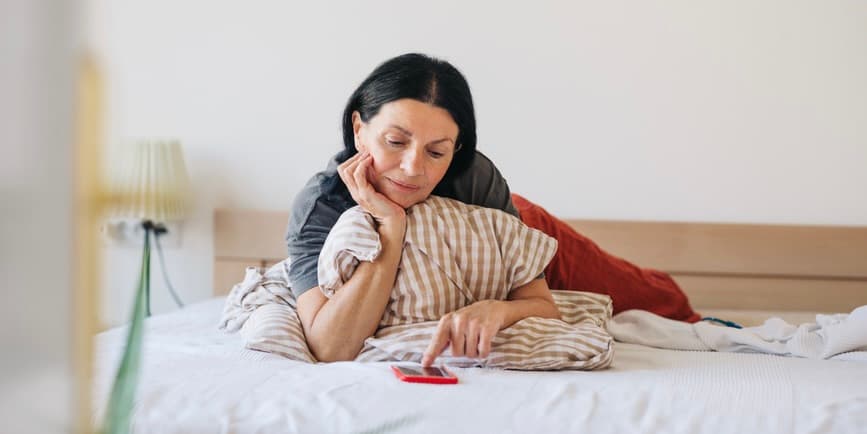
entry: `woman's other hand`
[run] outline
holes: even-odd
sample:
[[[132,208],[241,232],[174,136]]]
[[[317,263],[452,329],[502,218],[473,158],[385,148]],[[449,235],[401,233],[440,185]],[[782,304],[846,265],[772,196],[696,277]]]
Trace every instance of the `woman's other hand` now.
[[[386,222],[405,219],[405,210],[400,206],[375,189],[369,180],[369,172],[372,168],[373,159],[369,152],[363,151],[354,155],[338,166],[338,173],[353,198],[364,210],[370,214],[381,224]]]
[[[560,319],[560,313],[547,284],[544,278],[538,278],[509,292],[507,300],[485,300],[479,301],[442,317],[430,344],[423,355],[422,365],[427,367],[451,344],[452,355],[485,358],[490,354],[492,339],[500,330],[510,326],[516,322],[531,316],[545,318]]]
[[[443,316],[439,322],[438,327],[422,359],[422,365],[426,367],[431,366],[434,360],[451,344],[451,350],[452,356],[464,356],[472,358],[486,358],[490,352],[492,339],[504,325],[506,318],[506,302],[495,300],[482,300]]]

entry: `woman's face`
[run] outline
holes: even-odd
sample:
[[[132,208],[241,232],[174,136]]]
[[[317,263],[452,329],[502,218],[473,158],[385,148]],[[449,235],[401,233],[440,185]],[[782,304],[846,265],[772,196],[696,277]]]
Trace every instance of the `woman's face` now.
[[[400,206],[407,208],[425,200],[444,176],[453,158],[459,129],[447,110],[412,99],[401,99],[384,104],[376,116],[366,123],[362,121],[359,112],[352,113],[356,148],[359,152],[368,151],[374,160],[368,178],[375,189]]]

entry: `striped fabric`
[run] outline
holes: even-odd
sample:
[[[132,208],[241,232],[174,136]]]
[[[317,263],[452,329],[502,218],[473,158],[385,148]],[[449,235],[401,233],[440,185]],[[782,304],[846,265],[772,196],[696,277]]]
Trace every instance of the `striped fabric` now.
[[[316,362],[307,345],[302,326],[294,307],[278,303],[264,305],[256,309],[248,318],[240,330],[240,334],[244,339],[246,347],[250,349],[278,354],[290,359],[310,363]]]
[[[547,319],[535,317],[526,318],[499,332],[492,341],[492,350],[487,359],[474,359],[463,357],[452,357],[448,348],[438,361],[453,366],[481,366],[493,368],[524,370],[600,369],[609,366],[613,358],[613,340],[605,330],[605,325],[611,315],[612,307],[610,297],[587,292],[552,290],[553,297],[561,313],[562,320]],[[412,361],[419,362],[437,327],[437,321],[382,328],[372,337],[367,339],[363,350],[356,360],[361,361]]]
[[[357,361],[420,360],[442,316],[478,301],[488,299],[505,300],[511,290],[528,283],[540,275],[556,251],[556,240],[526,226],[518,219],[502,211],[469,205],[454,200],[434,196],[407,210],[407,233],[394,288],[377,332],[367,339]],[[603,327],[611,315],[611,300],[608,296],[570,291],[554,291],[563,320],[527,318],[498,333],[493,340],[491,354],[484,360],[451,357],[448,349],[439,360],[454,365],[474,365],[512,369],[596,369],[608,366],[613,355],[613,341]],[[319,283],[324,294],[330,298],[349,279],[360,261],[373,261],[382,249],[370,215],[355,206],[342,215],[327,238],[319,261]]]
[[[607,296],[587,292],[551,290],[563,321],[534,318],[528,318],[499,333],[493,343],[493,351],[484,364],[475,359],[450,357],[446,354],[446,363],[458,366],[484,365],[491,367],[518,369],[565,369],[572,355],[612,344],[605,334],[598,334],[598,329],[604,327],[612,312],[611,299]],[[236,331],[223,326],[228,321],[242,324],[240,332],[247,348],[277,354],[293,360],[312,363],[316,362],[308,348],[300,321],[295,310],[294,299],[271,296],[275,294],[291,294],[283,262],[274,266],[263,275],[255,268],[248,269],[246,279],[234,287],[226,302],[225,311],[230,313],[221,320],[221,328],[226,331]],[[369,361],[394,360],[417,360],[435,331],[436,321],[381,329],[378,335],[381,339],[376,346],[370,338],[358,360]],[[595,355],[587,354],[582,369],[600,368],[610,364],[613,351],[605,351]],[[519,347],[508,348],[509,341],[515,341]],[[561,329],[556,333],[548,333],[551,327]],[[532,353],[533,357],[524,356],[525,351]],[[563,328],[563,322],[574,328]]]
[[[287,259],[268,269],[263,276],[257,267],[248,267],[243,281],[235,285],[227,296],[218,328],[228,333],[240,331],[246,348],[278,354],[293,360],[315,363],[315,359],[308,348],[302,326],[297,314],[295,300],[290,288],[288,277],[289,260]]]
[[[295,308],[295,300],[288,283],[289,258],[271,267],[263,276],[257,267],[246,267],[245,276],[243,281],[233,286],[226,299],[220,321],[219,329],[228,332],[238,331],[249,317],[258,307],[273,303],[283,304]]]

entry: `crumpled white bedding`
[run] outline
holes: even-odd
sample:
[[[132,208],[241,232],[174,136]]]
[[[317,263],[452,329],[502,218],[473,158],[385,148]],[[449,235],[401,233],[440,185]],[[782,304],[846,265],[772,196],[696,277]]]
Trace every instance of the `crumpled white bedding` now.
[[[738,329],[702,322],[692,324],[671,320],[646,311],[636,310],[625,311],[614,316],[606,327],[616,341],[669,349],[704,351],[753,352],[817,359],[838,359],[867,361],[867,306],[862,306],[848,314],[816,315],[816,322],[797,325],[792,325],[779,318],[770,318],[761,326]]]
[[[263,277],[257,267],[248,267],[245,271],[245,278],[232,289],[227,296],[218,328],[227,332],[234,332],[240,329],[256,309],[267,304],[281,304],[295,308],[295,299],[288,284],[289,280],[288,274],[290,261],[287,259],[271,267]]]
[[[786,433],[859,433],[867,428],[867,363],[784,357],[761,354],[666,350],[631,344],[617,344],[612,368],[602,371],[521,372],[479,368],[453,369],[460,379],[458,386],[439,386],[398,382],[386,364],[349,362],[316,365],[291,361],[276,355],[244,349],[239,334],[226,335],[213,326],[219,321],[224,299],[212,299],[172,313],[149,318],[146,323],[143,364],[136,401],[133,431],[166,433],[395,432],[495,432],[500,433],[557,432]],[[97,337],[96,371],[94,388],[97,410],[103,408],[123,347],[126,327],[106,331]]]

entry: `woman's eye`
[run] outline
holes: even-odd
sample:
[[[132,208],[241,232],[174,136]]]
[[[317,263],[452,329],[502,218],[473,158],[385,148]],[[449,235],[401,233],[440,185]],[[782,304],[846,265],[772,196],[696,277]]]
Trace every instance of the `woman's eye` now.
[[[391,140],[386,140],[387,144],[397,147],[398,146],[402,146],[403,144],[403,142]]]
[[[429,151],[429,155],[434,158],[437,159],[441,158],[446,154],[439,152],[433,151]]]

